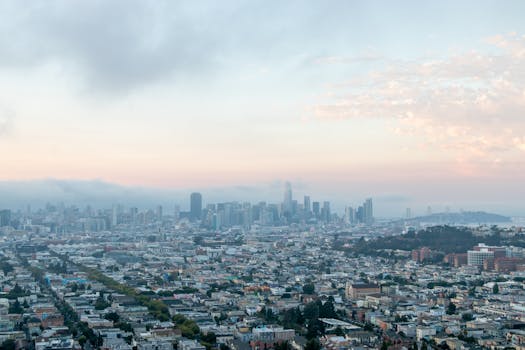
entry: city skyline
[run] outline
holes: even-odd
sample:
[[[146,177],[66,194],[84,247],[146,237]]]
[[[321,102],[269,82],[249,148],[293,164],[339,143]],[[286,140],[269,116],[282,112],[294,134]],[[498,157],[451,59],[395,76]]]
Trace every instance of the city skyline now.
[[[525,349],[525,1],[521,0],[324,0],[320,1],[232,0],[0,0],[0,350],[22,349],[45,350],[330,350]]]
[[[424,4],[417,2],[325,2],[302,6],[294,2],[283,4],[229,2],[225,4],[177,2],[52,2],[27,6],[15,1],[5,1],[1,5],[0,155],[3,161],[0,187],[16,188],[13,182],[53,179],[60,181],[99,181],[132,187],[184,190],[246,186],[265,188],[266,184],[287,179],[308,184],[313,192],[326,197],[340,193],[348,198],[361,197],[369,193],[375,197],[404,197],[417,204],[400,203],[400,207],[452,206],[488,209],[522,215],[524,188],[522,184],[525,127],[523,121],[525,80],[522,74],[525,26],[520,15],[525,10],[522,2],[467,1]]]
[[[395,196],[374,198],[374,209],[372,209],[372,197],[368,194],[350,198],[346,196],[333,197],[314,194],[304,184],[300,184],[300,191],[292,190],[292,183],[288,181],[272,185],[272,192],[267,192],[265,197],[254,196],[253,188],[242,187],[212,191],[196,192],[182,191],[174,192],[163,190],[149,193],[147,189],[136,189],[121,187],[105,183],[87,183],[87,187],[79,186],[79,183],[63,183],[55,181],[51,183],[46,183],[46,187],[59,187],[64,191],[57,197],[50,195],[43,197],[32,187],[26,189],[26,196],[20,196],[16,199],[8,198],[0,198],[0,209],[14,210],[19,213],[27,212],[28,208],[38,210],[50,206],[68,207],[82,209],[105,210],[118,207],[122,210],[158,211],[162,212],[164,207],[169,217],[174,210],[175,217],[184,216],[194,223],[210,207],[223,204],[244,205],[258,205],[262,203],[279,207],[279,215],[290,219],[293,213],[304,212],[311,213],[320,220],[325,220],[334,214],[346,224],[358,222],[370,224],[377,218],[384,220],[410,219],[438,214],[481,212],[512,217],[518,222],[522,222],[524,216],[509,211],[494,211],[492,206],[484,207],[478,203],[473,206],[454,206],[444,203],[423,206]],[[104,194],[95,190],[94,186],[102,186]],[[415,205],[403,207],[404,204]],[[328,212],[327,217],[322,211]]]

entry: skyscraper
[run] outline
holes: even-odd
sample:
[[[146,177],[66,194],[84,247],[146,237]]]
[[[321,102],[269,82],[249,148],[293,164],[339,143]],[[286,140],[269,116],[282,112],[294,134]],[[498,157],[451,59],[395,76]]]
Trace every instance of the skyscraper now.
[[[320,203],[316,201],[315,200],[312,204],[312,209],[315,217],[318,218],[319,218],[320,212]]]
[[[345,208],[345,214],[344,219],[346,224],[353,224],[355,221],[355,211],[352,207],[348,206],[346,207]]]
[[[373,207],[372,200],[371,198],[367,198],[364,204],[364,222],[367,224],[371,224],[374,222],[373,211]]]
[[[175,205],[174,208],[174,221],[176,224],[179,220],[180,216],[180,209],[179,205]]]
[[[304,196],[304,209],[305,213],[309,213],[311,212],[310,197],[311,196]]]
[[[0,227],[10,225],[11,219],[11,212],[9,209],[5,209],[0,211]]]
[[[323,202],[322,215],[322,220],[325,222],[330,222],[331,218],[330,203],[329,201],[325,201]]]
[[[283,212],[284,216],[289,217],[293,214],[292,193],[292,189],[290,181],[285,183],[285,188],[283,204]]]
[[[202,195],[199,193],[195,192],[190,194],[190,220],[192,221],[196,221],[201,219],[202,211]]]
[[[112,210],[112,219],[111,223],[112,227],[113,227],[117,226],[118,222],[118,209],[116,205],[113,205]]]

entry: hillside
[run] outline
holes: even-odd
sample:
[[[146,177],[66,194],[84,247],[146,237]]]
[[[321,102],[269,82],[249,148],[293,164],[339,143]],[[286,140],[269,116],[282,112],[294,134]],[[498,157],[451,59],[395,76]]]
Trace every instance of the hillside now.
[[[512,221],[510,217],[504,216],[497,214],[480,211],[473,212],[467,211],[468,212],[452,213],[436,213],[431,215],[416,217],[405,221],[417,223],[425,223],[448,224],[480,224],[503,223],[508,223]]]

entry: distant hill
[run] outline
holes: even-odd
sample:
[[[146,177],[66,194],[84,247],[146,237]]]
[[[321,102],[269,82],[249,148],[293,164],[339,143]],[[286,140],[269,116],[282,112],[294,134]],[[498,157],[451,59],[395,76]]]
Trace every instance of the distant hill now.
[[[352,248],[347,250],[351,252],[373,256],[382,255],[384,250],[408,250],[419,249],[423,247],[427,247],[435,251],[439,251],[445,254],[452,253],[465,253],[474,246],[480,243],[484,243],[488,245],[512,245],[521,247],[525,246],[525,236],[521,235],[517,235],[506,238],[502,238],[497,229],[492,235],[486,236],[475,236],[470,228],[441,225],[426,228],[417,232],[413,231],[400,235],[379,237],[375,239],[369,240],[362,239],[356,242]]]
[[[438,213],[430,215],[417,217],[403,220],[404,222],[447,224],[479,224],[502,223],[508,223],[512,221],[510,217],[500,215],[481,211],[475,212],[446,213]]]

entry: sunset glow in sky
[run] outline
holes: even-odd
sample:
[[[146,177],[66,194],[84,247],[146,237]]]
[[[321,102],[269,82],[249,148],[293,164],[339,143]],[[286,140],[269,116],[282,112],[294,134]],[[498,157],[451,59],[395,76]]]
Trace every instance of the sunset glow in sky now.
[[[0,1],[0,181],[52,179],[101,180],[123,185],[176,189],[189,189],[263,184],[283,179],[305,184],[318,194],[401,195],[417,199],[418,203],[495,203],[518,213],[523,202],[525,167],[525,2],[517,1],[247,1],[27,1]]]

